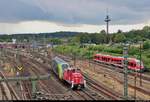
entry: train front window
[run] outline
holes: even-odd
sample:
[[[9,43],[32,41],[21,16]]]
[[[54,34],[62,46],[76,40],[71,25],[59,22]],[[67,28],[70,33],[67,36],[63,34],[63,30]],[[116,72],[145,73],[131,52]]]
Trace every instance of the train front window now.
[[[69,67],[68,64],[62,64],[62,69],[64,70],[68,68]]]

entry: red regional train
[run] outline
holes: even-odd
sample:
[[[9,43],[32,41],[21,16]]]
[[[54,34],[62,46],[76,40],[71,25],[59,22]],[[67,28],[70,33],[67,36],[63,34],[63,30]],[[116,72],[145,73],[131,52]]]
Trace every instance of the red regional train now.
[[[57,57],[55,57],[52,61],[52,66],[53,72],[57,75],[59,79],[66,82],[70,84],[72,89],[81,89],[86,87],[86,82],[83,75],[82,74],[80,70],[81,69],[78,69],[70,67],[70,65],[68,63],[61,59]]]
[[[124,57],[118,57],[109,55],[99,54],[95,54],[93,60],[97,62],[100,62],[113,65],[119,67],[123,68],[124,61]],[[128,58],[128,69],[136,71],[143,71],[144,70],[144,66],[142,61],[141,63],[141,68],[140,65],[140,60],[138,60],[135,58]]]

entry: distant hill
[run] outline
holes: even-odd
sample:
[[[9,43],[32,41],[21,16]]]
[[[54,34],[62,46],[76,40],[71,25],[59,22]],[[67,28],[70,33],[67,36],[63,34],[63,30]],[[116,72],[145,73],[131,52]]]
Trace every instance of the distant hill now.
[[[5,42],[3,41],[10,42],[13,40],[11,39],[20,39],[18,40],[23,41],[25,39],[29,40],[33,39],[38,40],[45,38],[43,37],[48,38],[64,38],[71,37],[81,34],[80,32],[56,32],[52,33],[35,33],[21,34],[14,34],[8,35],[4,34],[0,35],[0,42]]]

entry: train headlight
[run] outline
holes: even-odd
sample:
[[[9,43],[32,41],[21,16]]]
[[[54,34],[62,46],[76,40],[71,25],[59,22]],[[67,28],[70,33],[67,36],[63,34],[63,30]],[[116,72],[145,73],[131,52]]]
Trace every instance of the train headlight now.
[[[84,87],[86,87],[86,80],[84,80]]]
[[[71,88],[75,87],[74,86],[74,82],[72,80],[71,82]]]

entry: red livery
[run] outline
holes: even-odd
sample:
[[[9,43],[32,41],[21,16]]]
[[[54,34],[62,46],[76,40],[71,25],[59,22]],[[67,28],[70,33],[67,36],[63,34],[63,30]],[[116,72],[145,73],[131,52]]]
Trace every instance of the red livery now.
[[[67,62],[62,59],[58,57],[55,57],[52,61],[52,66],[53,72],[57,75],[60,80],[65,81],[70,84],[72,89],[74,89],[79,88],[77,89],[85,88],[86,86],[86,82],[82,73],[80,70],[81,69],[74,68],[70,66]]]
[[[94,59],[92,60],[99,62],[105,63],[117,66],[122,68],[124,63],[124,57],[119,57],[108,55],[99,54],[95,54],[94,57]],[[139,71],[144,69],[143,63],[141,61],[141,68],[140,65],[140,60],[138,60],[134,58],[128,58],[128,69],[135,70],[135,71]]]
[[[71,88],[80,88],[78,89],[83,88],[84,88],[86,83],[82,74],[81,75],[81,71],[78,69],[66,69],[64,72],[63,79],[69,83],[71,84]]]
[[[1,43],[0,46],[0,48],[14,48],[12,49],[20,48],[24,49],[25,48],[29,48],[30,45],[26,44],[19,44],[7,43]]]

